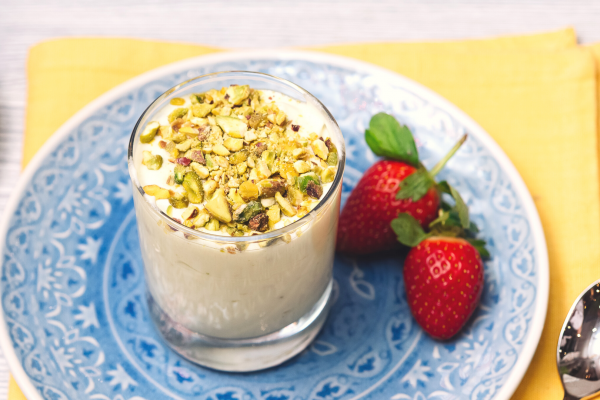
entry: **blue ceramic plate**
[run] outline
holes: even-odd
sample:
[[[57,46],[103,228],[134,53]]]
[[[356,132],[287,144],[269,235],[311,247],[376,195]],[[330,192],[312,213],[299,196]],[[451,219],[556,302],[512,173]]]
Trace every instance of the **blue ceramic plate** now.
[[[454,106],[418,84],[383,69],[352,60],[312,53],[267,51],[219,54],[192,59],[163,67],[125,83],[90,104],[59,129],[28,166],[6,210],[0,229],[0,250],[2,257],[1,296],[4,322],[0,324],[0,341],[14,376],[29,400],[96,399],[106,400],[179,399],[227,400],[424,399],[508,399],[521,379],[537,346],[546,312],[548,289],[548,266],[546,246],[539,218],[524,183],[504,153],[480,127]],[[471,136],[441,175],[463,194],[493,256],[485,265],[485,286],[480,307],[461,334],[449,343],[431,340],[414,321],[406,304],[400,260],[393,257],[335,258],[335,302],[326,325],[314,343],[303,353],[277,368],[250,374],[219,373],[188,363],[164,345],[151,324],[144,298],[144,279],[126,160],[126,148],[133,126],[144,109],[161,93],[185,79],[212,72],[226,70],[260,71],[287,79],[305,88],[321,100],[335,116],[346,138],[348,162],[344,179],[344,200],[367,168],[377,159],[365,145],[363,133],[372,115],[382,110],[393,114],[414,131],[424,163],[431,167],[465,131]]]

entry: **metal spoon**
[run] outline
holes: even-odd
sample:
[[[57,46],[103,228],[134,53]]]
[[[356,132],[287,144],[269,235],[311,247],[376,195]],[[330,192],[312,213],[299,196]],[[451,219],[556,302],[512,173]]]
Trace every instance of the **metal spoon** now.
[[[557,366],[563,385],[565,393],[564,400],[573,400],[582,399],[600,393],[600,280],[594,283],[583,292],[574,303],[564,323],[559,339],[557,349]]]

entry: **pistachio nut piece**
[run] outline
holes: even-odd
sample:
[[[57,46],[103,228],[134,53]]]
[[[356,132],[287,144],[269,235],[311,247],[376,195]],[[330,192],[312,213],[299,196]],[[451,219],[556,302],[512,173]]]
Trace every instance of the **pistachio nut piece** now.
[[[158,170],[161,168],[163,161],[162,157],[159,155],[153,155],[151,152],[147,151],[143,151],[142,156],[142,164],[146,166],[149,170]]]
[[[323,189],[322,186],[317,184],[313,181],[309,181],[306,188],[307,194],[311,197],[315,199],[320,199],[323,193]]]
[[[203,210],[200,210],[198,215],[194,223],[194,227],[198,228],[202,227],[206,225],[210,219],[210,215],[208,211],[205,209],[201,209]]]
[[[182,184],[188,195],[188,198],[191,203],[200,204],[203,200],[203,187],[199,177],[196,172],[192,171],[186,173]]]
[[[317,175],[313,172],[308,172],[310,173],[303,174],[299,176],[296,180],[298,187],[302,192],[302,193],[306,194],[306,190],[309,182],[313,182],[320,185],[319,179]]]
[[[268,198],[275,196],[276,192],[284,193],[286,186],[284,181],[279,179],[266,179],[256,183],[258,188],[260,197]]]
[[[318,139],[312,142],[311,146],[315,154],[320,158],[324,160],[327,160],[329,151],[326,145],[322,140]]]
[[[291,186],[288,189],[287,197],[289,202],[294,206],[300,206],[304,199],[304,196],[302,192],[298,188]]]
[[[186,168],[179,164],[174,167],[174,179],[175,183],[179,184],[183,183],[186,172]]]
[[[259,188],[255,184],[250,181],[244,181],[240,186],[238,190],[239,195],[246,201],[250,200],[254,200],[258,199],[259,193]]]
[[[188,114],[188,108],[178,108],[174,110],[169,114],[168,119],[169,123],[173,123],[176,119],[181,118],[182,118]]]
[[[215,191],[217,187],[217,182],[211,179],[210,180],[206,180],[203,185],[204,193],[207,198],[211,196]]]
[[[282,212],[288,217],[292,217],[297,214],[297,210],[281,195],[278,191],[275,195],[275,199],[281,208]]]
[[[180,106],[185,104],[185,99],[181,98],[173,98],[170,100],[170,104],[176,106]]]
[[[204,103],[202,104],[196,104],[192,105],[192,113],[194,117],[201,118],[205,118],[215,107],[215,105],[211,104]]]
[[[160,124],[156,121],[151,121],[153,122],[148,123],[143,131],[140,136],[140,139],[141,143],[151,143],[154,138],[157,132],[160,127]]]
[[[210,231],[218,231],[220,228],[220,223],[217,219],[213,218],[211,218],[206,224],[204,227],[206,229]]]
[[[217,144],[213,146],[213,152],[218,155],[221,156],[226,157],[224,156],[229,156],[230,154],[229,150],[223,145],[221,144]]]
[[[242,139],[247,131],[247,127],[246,123],[239,119],[235,117],[225,116],[215,116],[216,122],[222,130],[230,136],[236,138]]]
[[[204,155],[206,163],[206,167],[210,170],[212,170],[216,168],[215,164],[210,154],[206,154]]]
[[[234,203],[234,207],[245,204],[245,200],[239,195],[238,190],[240,189],[230,188],[229,192],[227,197]]]
[[[246,151],[238,151],[230,156],[229,160],[230,164],[235,164],[233,165],[239,164],[246,161],[248,157],[248,152]]]
[[[257,178],[260,180],[266,179],[270,177],[272,173],[269,168],[266,162],[262,160],[261,160],[256,163],[256,168],[253,170],[257,172],[256,173]]]
[[[264,213],[259,213],[248,221],[248,225],[251,229],[256,231],[263,232],[267,231],[269,228],[269,223],[268,225],[269,220],[268,216]]]
[[[194,171],[195,172],[196,172],[201,179],[205,179],[209,177],[209,172],[208,168],[202,165],[197,162],[192,162],[190,165]]]
[[[331,167],[328,167],[321,172],[321,180],[324,184],[332,182],[335,176],[335,168]],[[334,153],[330,153],[330,155],[332,154],[336,154]]]
[[[241,85],[237,86],[230,86],[226,91],[226,97],[229,102],[235,105],[240,105],[243,101],[247,99],[250,94],[250,87],[247,85]]]
[[[261,159],[266,162],[269,166],[273,163],[276,157],[276,156],[275,152],[271,150],[266,150],[268,151],[263,151],[261,155]]]
[[[261,123],[265,118],[260,114],[256,113],[253,113],[248,121],[248,125],[253,129],[254,129],[258,128]]]
[[[287,118],[285,113],[281,111],[279,111],[276,116],[275,119],[275,123],[280,126],[286,121],[286,117]]]
[[[169,203],[175,208],[180,209],[187,208],[189,204],[188,196],[184,193],[177,193],[175,194],[169,198]]]
[[[338,155],[337,151],[333,152],[334,151],[330,152],[327,158],[327,164],[330,166],[336,166],[338,163]]]
[[[232,152],[236,152],[242,149],[244,145],[244,141],[241,139],[233,138],[231,137],[224,140],[223,145],[227,149]]]
[[[269,219],[269,226],[272,228],[277,223],[281,220],[281,210],[279,206],[277,205],[273,205],[275,206],[270,207],[266,213]]]
[[[250,219],[259,214],[263,212],[263,208],[260,202],[254,201],[250,201],[243,210],[238,217],[237,222],[242,223],[248,223]]]
[[[214,217],[223,222],[228,223],[232,221],[232,217],[228,202],[223,191],[220,189],[218,189],[210,200],[206,203],[205,207]]]
[[[310,166],[306,161],[301,160],[294,162],[294,164],[293,165],[295,170],[300,174],[302,174],[310,171],[311,167]]]
[[[196,218],[199,214],[199,210],[198,207],[189,205],[187,209],[185,209],[181,215],[181,219],[184,220],[192,220]]]
[[[169,190],[158,187],[160,186],[154,185],[147,185],[143,187],[144,192],[150,196],[154,196],[156,200],[161,199],[168,199],[170,198],[170,194]]]

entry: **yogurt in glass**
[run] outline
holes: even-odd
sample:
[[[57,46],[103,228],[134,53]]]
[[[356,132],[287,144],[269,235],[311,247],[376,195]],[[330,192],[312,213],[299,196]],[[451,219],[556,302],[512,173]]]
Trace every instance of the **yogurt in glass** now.
[[[332,282],[333,259],[345,156],[343,137],[333,118],[322,104],[307,92],[292,83],[263,74],[246,72],[226,72],[202,76],[183,83],[159,97],[141,117],[132,135],[129,152],[129,165],[151,312],[162,335],[173,348],[193,361],[216,369],[246,371],[270,367],[286,360],[304,349],[318,332],[327,314]]]

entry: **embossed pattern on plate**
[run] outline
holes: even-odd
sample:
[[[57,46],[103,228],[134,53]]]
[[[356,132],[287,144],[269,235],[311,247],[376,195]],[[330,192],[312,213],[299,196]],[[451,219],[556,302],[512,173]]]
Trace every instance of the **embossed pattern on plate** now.
[[[137,118],[158,95],[182,80],[209,72],[228,70],[248,70],[269,73],[297,83],[319,98],[332,111],[347,141],[347,168],[344,180],[344,201],[364,170],[377,159],[364,143],[363,133],[371,116],[380,110],[392,113],[415,132],[423,162],[430,167],[467,128],[462,115],[431,100],[430,92],[367,69],[330,62],[328,57],[307,59],[300,53],[288,53],[287,59],[268,57],[211,57],[174,65],[129,85],[129,89],[98,103],[32,164],[31,180],[14,196],[2,246],[2,305],[6,327],[3,348],[22,369],[16,372],[20,384],[42,399],[105,399],[112,400],[170,398],[176,399],[235,400],[376,399],[493,399],[510,380],[513,389],[527,365],[539,338],[539,321],[544,319],[547,290],[547,263],[545,245],[537,217],[521,181],[516,179],[504,155],[489,146],[490,138],[476,131],[439,177],[448,179],[463,195],[493,254],[485,267],[485,288],[480,306],[460,336],[451,342],[437,342],[426,336],[414,322],[405,301],[400,261],[391,257],[352,258],[337,256],[335,267],[335,303],[325,327],[314,343],[303,354],[276,368],[253,374],[226,374],[191,365],[163,344],[152,326],[144,298],[143,272],[126,162],[126,145]]]

